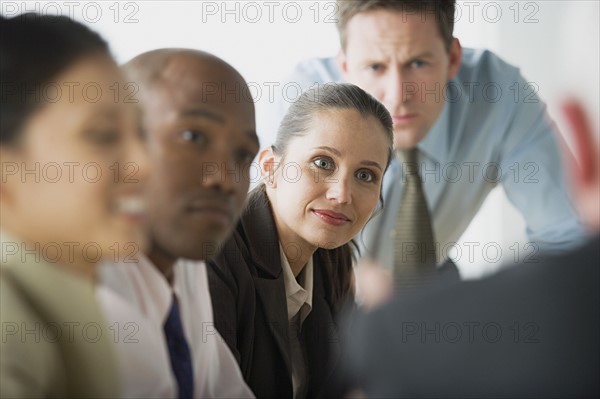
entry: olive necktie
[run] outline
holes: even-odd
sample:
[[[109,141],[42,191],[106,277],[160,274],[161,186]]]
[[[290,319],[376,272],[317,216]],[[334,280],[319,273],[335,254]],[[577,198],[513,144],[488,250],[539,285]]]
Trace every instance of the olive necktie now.
[[[403,176],[402,180],[404,189],[401,202],[396,219],[394,243],[394,278],[396,286],[399,291],[410,291],[427,284],[433,280],[436,269],[436,248],[434,242],[434,235],[429,211],[423,191],[418,162],[418,152],[416,148],[409,149],[395,150],[403,167]]]

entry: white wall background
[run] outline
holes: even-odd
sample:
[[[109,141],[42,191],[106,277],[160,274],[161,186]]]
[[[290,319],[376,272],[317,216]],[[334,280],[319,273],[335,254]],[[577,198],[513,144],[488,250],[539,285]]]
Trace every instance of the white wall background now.
[[[27,11],[68,15],[91,26],[107,39],[117,60],[122,63],[144,51],[164,47],[190,47],[211,52],[232,64],[252,83],[257,104],[259,134],[263,145],[270,144],[275,132],[265,130],[269,116],[269,89],[289,73],[296,63],[306,58],[333,55],[339,48],[333,15],[334,0],[305,0],[301,1],[39,1],[1,1],[2,15],[8,16]],[[487,47],[520,68],[525,77],[539,86],[539,94],[548,104],[550,113],[560,128],[564,123],[557,111],[561,99],[573,94],[585,101],[597,127],[600,113],[599,30],[599,3],[595,0],[572,1],[568,0],[512,1],[459,1],[455,34],[465,47]],[[475,278],[498,269],[501,262],[489,263],[481,250],[484,244],[494,242],[501,244],[503,260],[511,261],[516,251],[509,248],[517,242],[521,256],[529,253],[523,249],[526,242],[522,218],[508,203],[501,188],[492,193],[460,242],[479,242],[471,257],[464,255],[467,247],[463,247],[463,257],[457,262],[464,278]]]

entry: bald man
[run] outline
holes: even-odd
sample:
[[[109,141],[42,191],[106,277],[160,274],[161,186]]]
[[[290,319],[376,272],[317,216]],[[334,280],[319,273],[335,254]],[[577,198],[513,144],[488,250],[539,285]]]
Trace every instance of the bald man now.
[[[259,148],[255,127],[254,103],[239,94],[247,88],[246,82],[236,70],[219,58],[203,52],[178,49],[163,49],[142,54],[126,64],[124,68],[130,79],[137,84],[143,124],[153,169],[147,194],[148,218],[147,229],[151,244],[145,254],[132,253],[132,264],[104,265],[99,278],[105,287],[98,292],[122,355],[124,397],[253,397],[252,393],[244,382],[234,358],[214,327],[211,304],[204,260],[210,257],[230,234],[242,209],[249,186],[249,167]],[[131,178],[135,179],[135,165],[131,165]]]

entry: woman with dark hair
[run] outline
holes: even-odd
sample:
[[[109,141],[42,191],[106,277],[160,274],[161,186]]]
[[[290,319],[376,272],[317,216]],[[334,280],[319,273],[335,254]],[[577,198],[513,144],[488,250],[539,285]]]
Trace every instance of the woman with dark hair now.
[[[103,259],[127,255],[126,246],[142,244],[141,222],[144,210],[139,183],[147,174],[146,157],[139,132],[137,111],[133,106],[125,105],[113,88],[124,85],[118,67],[110,56],[107,45],[98,35],[79,23],[63,17],[24,14],[13,18],[0,20],[0,73],[2,92],[0,112],[0,158],[2,162],[2,184],[0,188],[1,225],[0,298],[2,329],[0,368],[0,397],[117,397],[121,392],[110,340],[113,334],[106,327],[94,294],[95,265]]]
[[[336,327],[337,318],[342,308],[353,300],[353,251],[352,238],[361,230],[372,215],[381,196],[381,183],[392,153],[392,120],[384,106],[357,86],[346,84],[328,84],[306,91],[289,109],[280,126],[275,144],[259,153],[259,162],[264,183],[250,193],[246,209],[231,239],[226,243],[209,268],[209,279],[216,327],[232,350],[250,387],[259,398],[301,398],[322,396],[336,365],[337,334]]]

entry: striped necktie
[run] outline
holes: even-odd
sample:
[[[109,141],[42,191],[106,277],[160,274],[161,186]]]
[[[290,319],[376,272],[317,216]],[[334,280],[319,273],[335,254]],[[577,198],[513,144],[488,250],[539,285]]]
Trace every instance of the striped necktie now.
[[[169,353],[171,366],[172,370],[177,382],[178,388],[178,399],[184,399],[193,398],[194,382],[192,360],[191,352],[185,337],[180,315],[177,298],[173,295],[172,305],[169,313],[164,325],[164,331]]]
[[[396,153],[403,166],[403,189],[402,200],[396,218],[394,245],[394,278],[397,289],[401,292],[410,291],[427,284],[434,278],[436,262],[436,250],[434,242],[434,235],[429,211],[423,191],[418,162],[418,151],[415,147],[411,149],[397,149]]]

